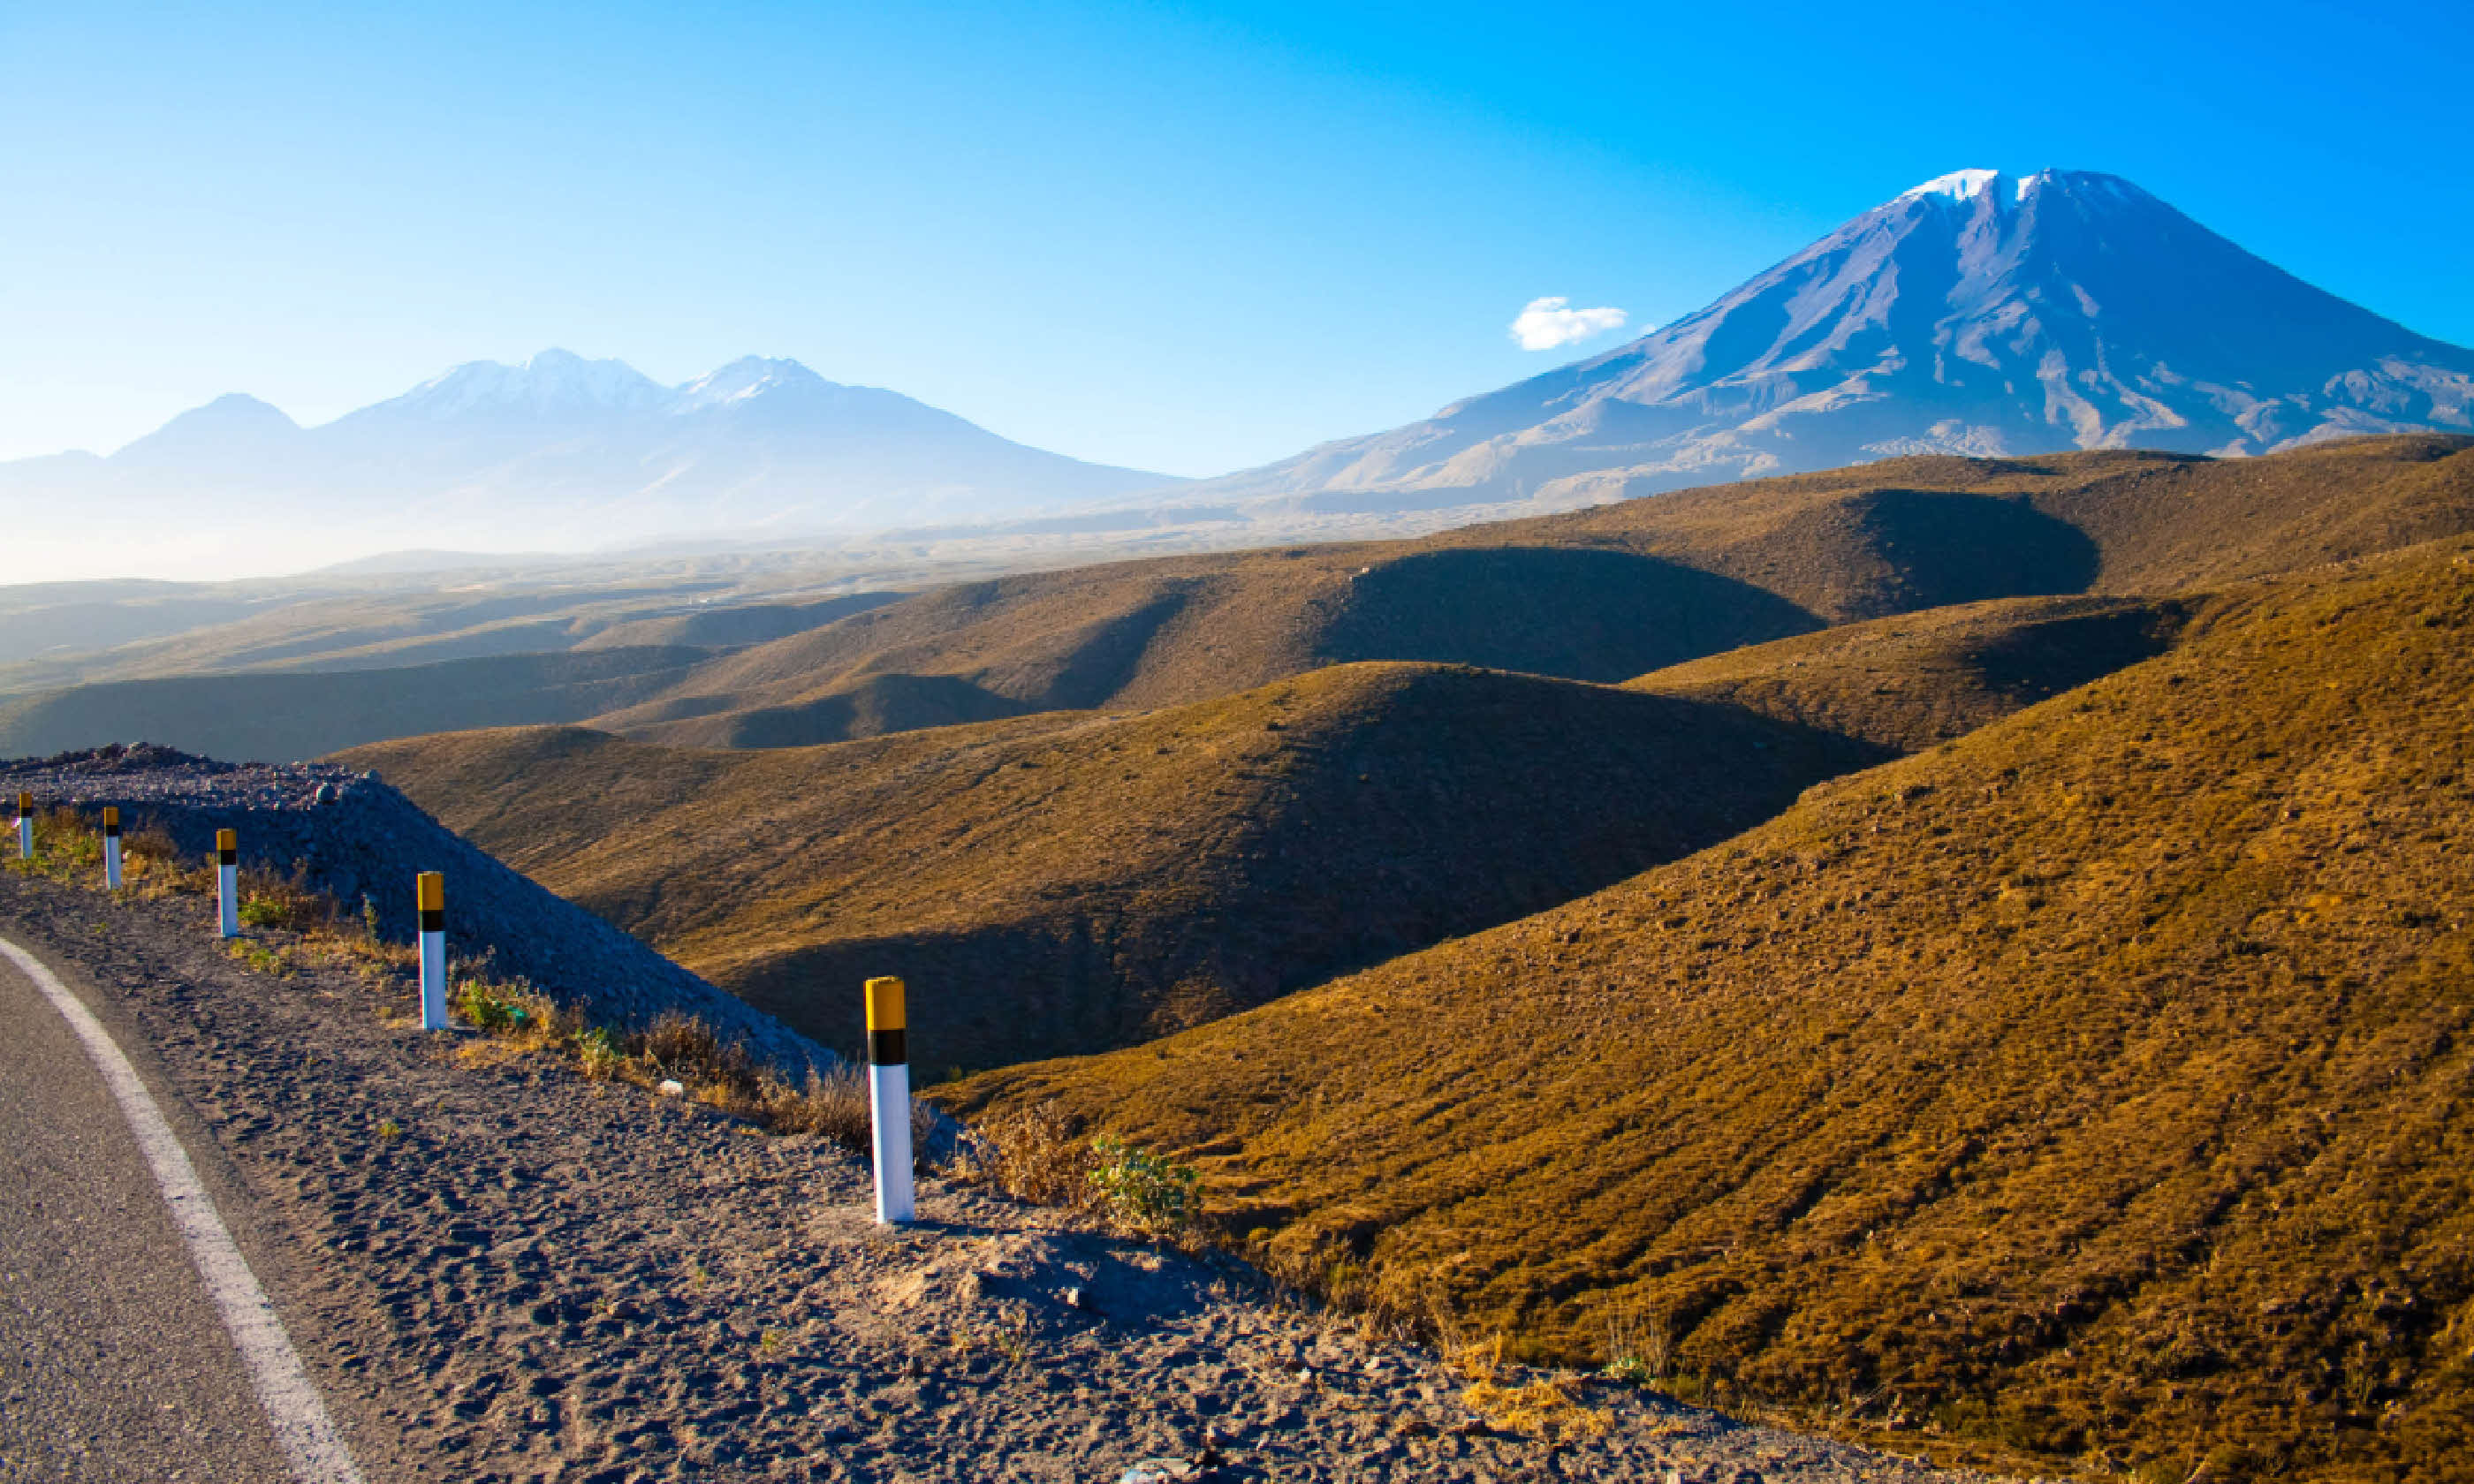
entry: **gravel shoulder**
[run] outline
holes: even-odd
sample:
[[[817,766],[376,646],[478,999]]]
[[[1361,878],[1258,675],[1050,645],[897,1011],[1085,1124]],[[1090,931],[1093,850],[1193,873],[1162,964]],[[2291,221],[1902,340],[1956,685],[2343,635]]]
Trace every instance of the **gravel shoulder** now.
[[[1609,1424],[1601,1437],[1554,1445],[1489,1428],[1459,1400],[1463,1384],[1423,1352],[1378,1346],[1284,1303],[1241,1266],[1206,1263],[934,1178],[922,1181],[919,1226],[891,1232],[871,1223],[864,1162],[813,1137],[771,1137],[707,1110],[580,1076],[472,1037],[427,1037],[349,972],[308,969],[281,979],[240,965],[212,939],[208,910],[195,900],[126,901],[0,873],[0,928],[41,956],[102,1013],[156,1087],[231,1221],[371,1480],[1116,1480],[1144,1459],[1220,1460],[1194,1477],[1291,1480],[1561,1478],[1669,1481],[1977,1479],[1822,1440],[1743,1425],[1634,1388],[1591,1381],[1578,1393]],[[13,1421],[0,1431],[0,1476],[36,1477],[37,1440]],[[38,1317],[11,1341],[29,1356],[64,1341]],[[5,1252],[12,1264],[43,1233],[12,1213]],[[240,1476],[236,1443],[204,1477]]]

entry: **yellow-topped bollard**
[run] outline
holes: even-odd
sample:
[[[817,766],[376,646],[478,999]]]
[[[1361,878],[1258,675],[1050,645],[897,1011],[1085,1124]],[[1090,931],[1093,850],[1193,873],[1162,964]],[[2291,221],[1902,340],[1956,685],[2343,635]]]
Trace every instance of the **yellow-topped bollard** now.
[[[915,1217],[907,1044],[907,991],[902,978],[887,976],[870,978],[864,983],[877,1219],[884,1224],[910,1223]]]
[[[423,1027],[425,1031],[448,1029],[448,971],[445,940],[445,897],[443,873],[417,873],[416,889],[420,955],[420,975]]]
[[[21,791],[17,797],[17,813],[16,822],[21,859],[31,860],[35,855],[34,797],[31,792]]]
[[[239,932],[237,873],[237,837],[235,829],[226,828],[217,831],[216,844],[220,936],[227,939],[237,937]]]
[[[119,890],[123,883],[121,826],[120,811],[116,806],[106,805],[102,810],[102,822],[104,840],[104,860],[107,887],[110,890]]]

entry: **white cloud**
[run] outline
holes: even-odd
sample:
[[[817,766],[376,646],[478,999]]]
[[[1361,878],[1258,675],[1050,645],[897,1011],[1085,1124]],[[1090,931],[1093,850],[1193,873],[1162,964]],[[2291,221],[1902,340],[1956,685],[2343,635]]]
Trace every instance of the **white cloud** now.
[[[1614,307],[1569,308],[1566,297],[1546,297],[1531,300],[1509,327],[1512,337],[1526,350],[1543,350],[1569,345],[1625,325],[1627,313]]]

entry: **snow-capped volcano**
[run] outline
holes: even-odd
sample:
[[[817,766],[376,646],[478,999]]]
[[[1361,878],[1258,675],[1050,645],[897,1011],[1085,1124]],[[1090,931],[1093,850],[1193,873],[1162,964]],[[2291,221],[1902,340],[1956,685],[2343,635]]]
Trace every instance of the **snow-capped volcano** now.
[[[675,409],[680,411],[744,402],[781,389],[829,385],[822,377],[794,360],[750,356],[743,357],[677,388]]]
[[[2219,237],[2125,180],[2091,172],[2048,170],[2022,177],[1970,168],[1905,190],[1700,311],[1606,353],[1446,408],[1425,422],[1319,447],[1283,463],[1190,487],[1180,498],[1292,495],[1354,509],[1432,507],[1457,490],[1471,503],[1527,498],[1560,505],[1746,476],[1826,468],[1898,454],[1937,451],[1988,457],[2118,445],[2244,455],[2337,435],[2429,428],[2474,432],[2474,352],[2428,339],[2299,280]]]
[[[268,404],[234,394],[184,414],[108,459],[64,455],[0,465],[0,518],[75,505],[122,517],[142,533],[199,528],[218,515],[250,532],[365,529],[343,548],[434,544],[449,536],[467,548],[536,549],[696,538],[732,538],[1010,515],[1177,483],[1164,476],[1085,463],[1009,442],[962,419],[890,391],[834,383],[795,361],[746,357],[680,386],[664,386],[618,360],[592,360],[553,347],[514,366],[483,360],[460,365],[399,395],[305,430]]]
[[[543,351],[517,367],[485,360],[462,364],[400,395],[355,412],[343,420],[448,420],[479,415],[529,419],[568,419],[665,409],[678,395],[617,359],[590,360],[555,347]]]

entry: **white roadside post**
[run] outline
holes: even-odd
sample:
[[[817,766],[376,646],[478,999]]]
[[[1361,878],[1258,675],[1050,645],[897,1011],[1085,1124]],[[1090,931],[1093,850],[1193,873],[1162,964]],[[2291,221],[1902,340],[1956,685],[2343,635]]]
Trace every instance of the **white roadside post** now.
[[[107,887],[110,890],[119,890],[123,885],[121,826],[119,808],[107,805],[101,810],[104,839],[104,862]]]
[[[420,973],[423,1029],[430,1031],[449,1029],[444,886],[443,873],[429,872],[417,874],[417,905],[419,916]]]
[[[216,841],[219,908],[219,934],[226,940],[239,935],[237,881],[237,850],[236,830],[228,828],[218,830]]]
[[[21,859],[31,860],[35,853],[34,798],[31,792],[20,792],[18,798],[16,826]]]
[[[915,1218],[912,1163],[910,1103],[908,1079],[906,988],[899,977],[877,977],[865,981],[865,995],[877,1219],[882,1224],[907,1224]]]

